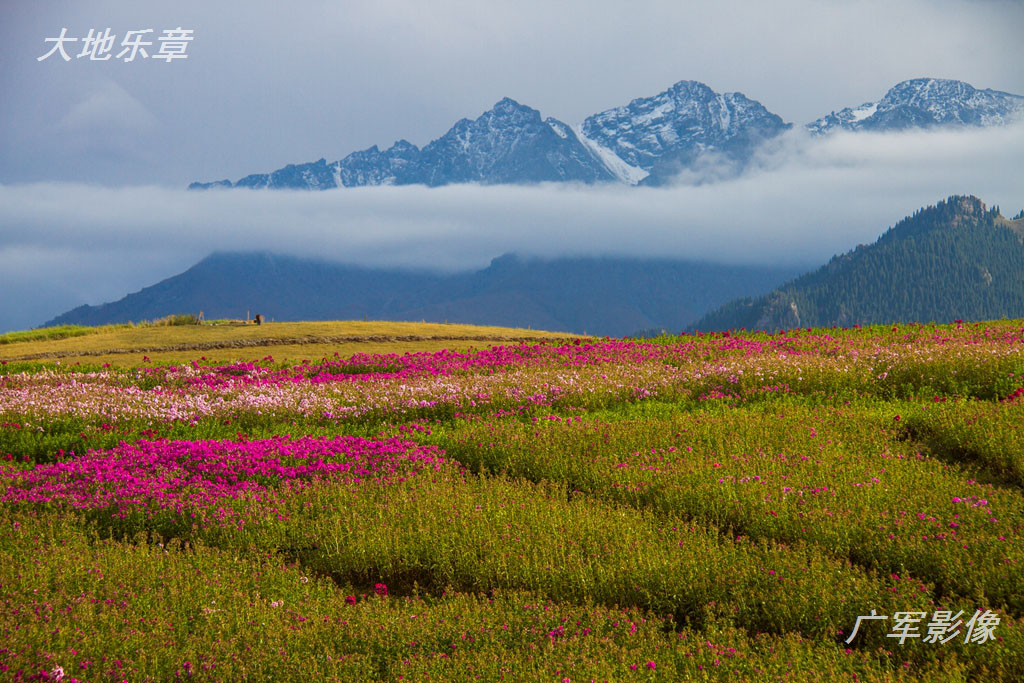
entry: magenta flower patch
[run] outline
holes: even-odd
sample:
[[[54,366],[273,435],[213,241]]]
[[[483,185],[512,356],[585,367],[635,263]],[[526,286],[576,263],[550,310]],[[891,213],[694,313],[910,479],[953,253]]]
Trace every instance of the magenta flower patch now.
[[[179,508],[183,506],[209,508],[221,501],[251,493],[303,485],[318,479],[356,483],[367,481],[401,481],[427,468],[439,470],[447,463],[439,449],[395,438],[374,440],[352,437],[295,439],[279,437],[271,439],[240,443],[228,441],[140,441],[133,444],[124,443],[110,451],[94,451],[66,462],[40,466],[25,472],[4,472],[1,481],[7,485],[1,499],[13,503],[62,503],[78,509],[103,509],[114,507],[124,514],[134,507]]]

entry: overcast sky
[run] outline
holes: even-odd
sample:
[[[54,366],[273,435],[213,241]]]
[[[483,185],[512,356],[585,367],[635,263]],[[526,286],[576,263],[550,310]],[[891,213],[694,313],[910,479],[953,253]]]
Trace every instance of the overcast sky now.
[[[73,2],[4,2],[0,34],[0,288],[0,331],[37,324],[76,305],[111,300],[180,271],[213,249],[266,248],[374,264],[433,264],[447,268],[475,267],[508,250],[551,256],[576,251],[581,238],[592,252],[654,254],[723,260],[815,263],[878,235],[905,214],[954,192],[973,193],[1016,212],[1024,202],[1018,163],[1024,154],[1021,128],[958,134],[922,134],[898,141],[882,136],[840,137],[822,146],[791,135],[744,177],[714,185],[663,190],[560,188],[374,188],[317,193],[220,193],[204,197],[182,191],[191,180],[231,179],[325,157],[329,162],[374,144],[384,147],[403,137],[420,146],[440,136],[460,117],[476,117],[505,95],[569,123],[692,78],[720,92],[740,91],[790,122],[804,123],[835,110],[877,99],[900,80],[925,76],[962,79],[975,86],[1024,94],[1024,3],[1014,0],[717,0],[702,2],[499,2],[435,0],[431,2],[248,2],[243,5],[200,1],[153,2],[80,0]],[[77,60],[82,41],[67,44],[70,63],[55,55],[38,62],[64,27],[75,38],[109,27],[119,40],[129,30],[154,28],[154,36],[178,27],[195,30],[186,60]]]
[[[374,143],[384,147],[403,137],[420,146],[442,135],[458,118],[475,118],[505,95],[569,123],[641,96],[653,95],[682,79],[701,80],[718,92],[740,91],[790,122],[805,123],[832,111],[880,98],[895,82],[921,76],[962,79],[976,86],[1024,94],[1024,4],[1018,0],[670,0],[662,2],[448,0],[282,2],[251,0],[242,5],[204,0],[39,2],[5,2],[1,26],[0,181],[75,180],[108,185],[156,183],[180,188],[195,179],[237,178],[323,157],[331,162]],[[178,26],[196,31],[185,60],[157,62],[151,59],[95,61],[75,58],[81,43],[68,43],[71,63],[56,55],[38,63],[62,28],[80,39],[92,28],[123,36],[125,31],[152,28],[155,35]]]

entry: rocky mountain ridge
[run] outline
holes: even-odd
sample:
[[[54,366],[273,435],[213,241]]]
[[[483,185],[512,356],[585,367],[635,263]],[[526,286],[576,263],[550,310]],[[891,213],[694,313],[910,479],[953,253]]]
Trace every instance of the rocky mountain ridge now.
[[[916,128],[931,128],[937,126],[969,126],[982,127],[1004,125],[1020,120],[1024,115],[1024,97],[990,89],[979,90],[962,81],[926,78],[920,78],[902,82],[893,87],[878,102],[869,102],[854,108],[848,107],[807,124],[806,128],[813,134],[823,134],[838,129],[853,131],[898,131]]]
[[[460,119],[443,135],[421,148],[403,139],[384,151],[374,146],[329,163],[323,158],[311,163],[291,164],[272,172],[252,174],[236,181],[194,182],[189,187],[196,190],[227,188],[323,190],[344,187],[421,184],[434,187],[456,183],[509,184],[564,182],[662,185],[684,170],[694,168],[710,155],[740,171],[762,144],[790,129],[792,125],[741,93],[718,93],[698,81],[681,81],[655,96],[636,98],[628,104],[594,114],[575,127],[553,118],[542,119],[540,112],[506,97],[475,119]],[[961,81],[923,78],[904,81],[891,88],[879,101],[837,111],[804,126],[814,136],[837,131],[898,131],[939,126],[1002,126],[1024,118],[1024,97],[993,90],[979,90]]]

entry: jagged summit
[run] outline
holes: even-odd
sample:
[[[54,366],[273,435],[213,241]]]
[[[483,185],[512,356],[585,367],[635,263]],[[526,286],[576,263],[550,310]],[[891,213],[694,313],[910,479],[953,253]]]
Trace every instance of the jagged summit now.
[[[941,126],[970,126],[983,127],[1009,124],[1024,117],[1024,97],[990,89],[980,90],[963,81],[929,78],[905,80],[891,88],[881,100],[834,112],[807,125],[807,129],[814,134],[826,133],[836,129],[876,131],[900,130]]]
[[[271,173],[249,175],[236,182],[193,183],[189,189],[209,189],[213,187],[245,187],[253,189],[326,189],[355,186],[424,184],[434,186],[456,183],[526,183],[552,181],[575,181],[587,183],[611,180],[615,177],[595,155],[579,141],[569,126],[554,119],[542,120],[540,112],[506,97],[475,119],[461,119],[447,132],[421,149],[402,138],[383,152],[375,145],[332,163],[323,159],[310,163],[287,166]]]
[[[645,183],[656,184],[694,162],[703,152],[717,152],[735,160],[745,161],[762,140],[776,136],[790,127],[778,116],[768,111],[764,106],[740,93],[717,93],[702,82],[682,80],[655,96],[634,99],[628,105],[607,110],[586,119],[580,129],[587,139],[608,150],[632,167],[646,172]]]
[[[288,166],[273,172],[246,176],[237,182],[193,183],[189,189],[222,187],[327,189],[348,186],[421,184],[436,186],[454,183],[524,183],[566,181],[590,183],[615,180],[635,184],[641,181],[655,184],[710,150],[745,160],[760,141],[790,127],[758,103],[739,93],[718,94],[701,82],[683,80],[654,97],[633,99],[629,104],[588,117],[580,126],[572,126],[551,117],[543,119],[539,111],[506,96],[475,119],[462,118],[443,135],[421,149],[402,139],[383,152],[376,145],[329,164],[325,159],[310,163]]]
[[[444,135],[423,148],[420,163],[423,173],[421,182],[433,186],[462,182],[509,183],[555,181],[580,181],[589,183],[614,179],[612,175],[604,166],[577,138],[566,125],[554,119],[543,120],[539,111],[505,97],[475,120],[461,119]]]
[[[774,138],[792,126],[740,92],[718,93],[699,81],[681,80],[657,95],[632,99],[629,104],[596,113],[574,127],[551,117],[544,119],[539,111],[506,96],[474,119],[462,118],[443,135],[420,149],[403,138],[384,151],[374,145],[330,164],[326,159],[298,165],[290,164],[274,172],[249,175],[235,182],[191,183],[190,190],[236,187],[318,189],[372,185],[422,184],[435,187],[454,183],[623,182],[629,184],[660,185],[689,170],[694,182],[705,182],[741,172],[763,141]],[[919,77],[896,84],[881,100],[834,112],[805,126],[814,135],[836,130],[893,131],[938,126],[999,126],[1024,118],[1024,97],[1003,92],[977,89],[961,81]]]
[[[517,112],[530,113],[536,112],[539,118],[539,112],[525,105],[521,104],[515,100],[509,97],[502,97],[489,111],[484,113],[483,117],[490,115],[498,115],[506,113],[513,113]]]
[[[688,144],[709,146],[736,136],[753,119],[761,117],[769,119],[778,131],[786,128],[781,119],[739,93],[718,94],[702,83],[694,81],[681,81],[654,97],[633,99],[628,105],[607,110],[586,119],[582,128],[587,137],[600,141],[629,163],[649,171],[663,154]]]

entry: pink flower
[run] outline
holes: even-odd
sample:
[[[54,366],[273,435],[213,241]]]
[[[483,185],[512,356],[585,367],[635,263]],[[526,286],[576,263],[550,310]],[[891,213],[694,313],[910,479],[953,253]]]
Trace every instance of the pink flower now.
[[[352,605],[356,604],[357,600],[358,599],[354,596],[347,596],[346,599],[346,603],[350,605]]]
[[[378,595],[384,596],[388,596],[388,587],[383,583],[377,583],[374,588],[374,593]]]
[[[656,665],[653,661],[649,661],[646,665],[648,669],[652,670],[656,670]]]

